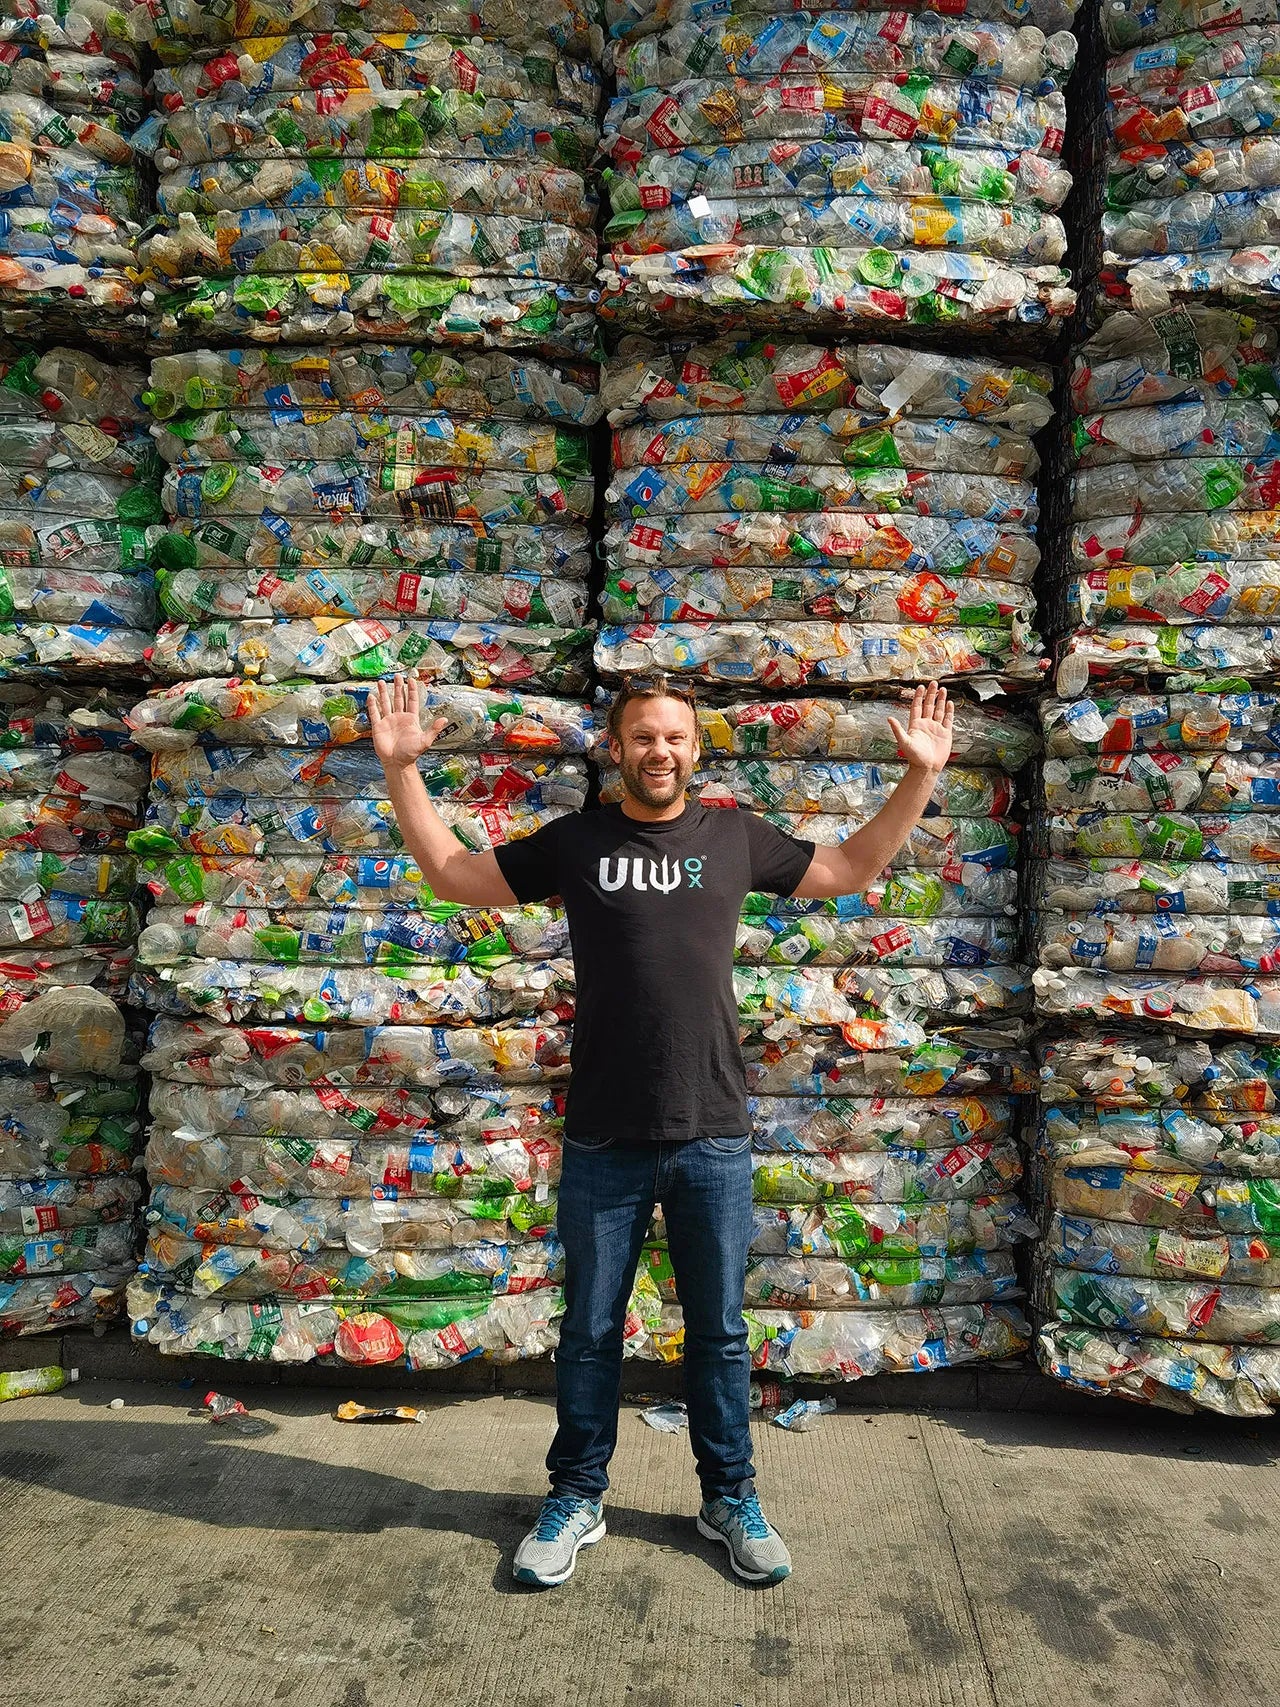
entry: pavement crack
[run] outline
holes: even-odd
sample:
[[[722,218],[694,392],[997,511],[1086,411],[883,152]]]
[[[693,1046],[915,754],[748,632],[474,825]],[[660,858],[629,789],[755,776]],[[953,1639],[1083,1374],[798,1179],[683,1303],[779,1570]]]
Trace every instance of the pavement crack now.
[[[926,1416],[918,1419],[921,1442],[928,1465],[934,1494],[942,1519],[948,1547],[955,1563],[957,1576],[963,1596],[965,1609],[982,1668],[991,1707],[1001,1707],[995,1677],[976,1612],[976,1605],[968,1581],[962,1556],[956,1540],[951,1514],[947,1506],[930,1443],[931,1419]]]

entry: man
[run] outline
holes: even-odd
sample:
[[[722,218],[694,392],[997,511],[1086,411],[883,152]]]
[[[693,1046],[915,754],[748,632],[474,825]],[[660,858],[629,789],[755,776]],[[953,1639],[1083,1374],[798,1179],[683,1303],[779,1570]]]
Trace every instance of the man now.
[[[790,1554],[756,1500],[749,1424],[749,1351],[741,1304],[752,1223],[750,1134],[732,974],[736,924],[747,892],[822,899],[864,891],[906,841],[951,753],[953,708],[936,682],[915,689],[905,727],[887,720],[908,770],[881,812],[837,848],[791,837],[752,812],[705,808],[685,797],[699,755],[697,714],[688,689],[662,676],[627,680],[608,713],[609,754],[621,775],[623,803],[563,817],[527,838],[478,855],[462,848],[430,803],[416,765],[446,722],[422,731],[417,681],[380,682],[368,697],[372,736],[404,840],[437,898],[488,907],[563,898],[576,967],[577,997],[557,1225],[565,1252],[565,1310],[556,1362],[558,1427],[547,1460],[552,1489],[515,1558],[516,1579],[548,1587],[571,1576],[579,1549],[604,1537],[602,1501],[617,1434],[625,1311],[654,1204],[661,1203],[684,1320],[684,1377],[691,1440],[703,1494],[698,1530],[727,1546],[735,1573],[751,1582],[777,1582],[791,1572]]]

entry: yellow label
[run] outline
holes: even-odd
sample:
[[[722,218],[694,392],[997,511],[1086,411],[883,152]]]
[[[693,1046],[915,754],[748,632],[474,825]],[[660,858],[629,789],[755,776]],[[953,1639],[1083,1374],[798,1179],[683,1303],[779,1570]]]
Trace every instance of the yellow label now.
[[[1132,603],[1132,570],[1128,568],[1118,568],[1108,571],[1105,602],[1108,609],[1127,609]]]
[[[1158,1236],[1154,1260],[1158,1268],[1172,1269],[1211,1279],[1220,1279],[1227,1269],[1229,1262],[1229,1248],[1226,1238],[1187,1236],[1165,1228]]]
[[[824,370],[800,391],[796,393],[795,402],[812,401],[840,387],[845,383],[847,376],[843,368],[836,366]]]
[[[1272,616],[1280,606],[1280,584],[1272,583],[1243,589],[1237,599],[1238,609],[1243,613],[1256,616]]]
[[[350,288],[350,277],[344,272],[322,272],[308,271],[295,274],[300,289],[314,299],[323,294],[332,293],[347,293]]]
[[[945,245],[954,227],[953,217],[944,208],[921,201],[912,201],[911,208],[914,241],[920,246],[934,246]]]
[[[288,39],[282,35],[272,37],[254,37],[240,44],[241,50],[256,63],[264,63],[285,46]]]
[[[716,752],[731,753],[733,749],[732,729],[722,712],[703,710],[699,715],[701,744]]]
[[[921,103],[919,129],[938,141],[945,144],[950,142],[958,127],[958,118],[927,97]]]

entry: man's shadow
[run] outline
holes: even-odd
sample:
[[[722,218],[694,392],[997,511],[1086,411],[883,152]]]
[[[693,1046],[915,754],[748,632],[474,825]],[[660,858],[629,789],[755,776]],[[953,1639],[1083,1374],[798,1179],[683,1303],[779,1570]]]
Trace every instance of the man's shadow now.
[[[233,1529],[289,1530],[317,1534],[375,1534],[391,1529],[451,1532],[484,1540],[500,1551],[492,1585],[498,1593],[537,1593],[514,1582],[510,1564],[519,1541],[535,1519],[541,1495],[438,1487],[377,1471],[322,1462],[246,1444],[212,1424],[119,1421],[106,1430],[100,1423],[79,1420],[27,1422],[14,1418],[0,1430],[0,1486],[45,1488],[80,1499]],[[731,1577],[724,1549],[699,1538],[692,1517],[650,1512],[610,1503],[605,1514],[610,1533],[685,1552],[698,1551]]]

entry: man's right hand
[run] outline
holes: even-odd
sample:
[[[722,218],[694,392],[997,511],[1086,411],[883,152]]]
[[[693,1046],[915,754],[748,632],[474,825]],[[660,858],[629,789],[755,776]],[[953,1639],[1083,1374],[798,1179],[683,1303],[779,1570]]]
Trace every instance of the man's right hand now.
[[[428,729],[421,728],[419,684],[416,676],[397,673],[391,683],[381,679],[371,688],[367,697],[367,713],[375,752],[386,772],[413,768],[424,753],[430,749],[449,721],[444,716],[437,717]]]

